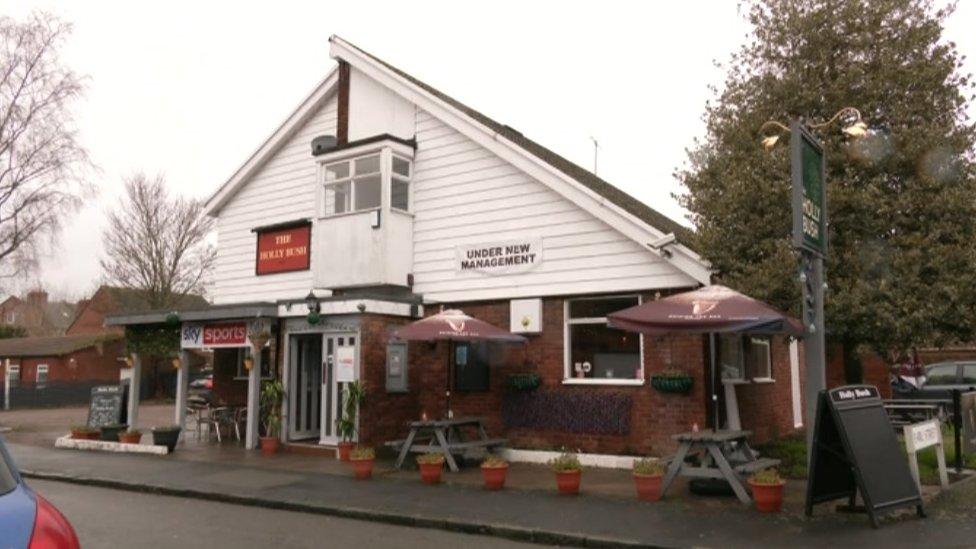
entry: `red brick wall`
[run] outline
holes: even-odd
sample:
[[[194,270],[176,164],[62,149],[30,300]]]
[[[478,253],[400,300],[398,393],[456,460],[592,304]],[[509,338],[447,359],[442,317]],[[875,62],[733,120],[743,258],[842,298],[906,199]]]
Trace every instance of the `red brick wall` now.
[[[123,364],[117,357],[124,356],[124,341],[112,341],[77,351],[61,357],[36,357],[17,359],[12,359],[11,363],[21,363],[21,380],[25,382],[33,382],[36,378],[36,369],[38,364],[47,364],[49,368],[48,381],[114,381],[119,379],[119,371]],[[4,374],[2,363],[0,363],[0,377]]]
[[[120,327],[105,327],[104,322],[106,313],[115,309],[115,304],[105,287],[101,287],[90,299],[80,304],[80,309],[72,323],[66,330],[66,334],[102,333],[107,332],[124,333],[124,329]]]
[[[645,378],[666,368],[681,367],[694,377],[692,392],[687,395],[662,394],[651,388],[649,382],[639,386],[564,385],[563,298],[546,298],[543,307],[543,333],[529,336],[527,345],[506,347],[501,353],[499,366],[490,368],[490,390],[482,393],[453,392],[452,407],[456,416],[477,415],[485,418],[490,437],[506,437],[512,447],[546,449],[569,448],[601,453],[631,453],[663,455],[675,450],[671,434],[690,430],[694,424],[706,427],[706,339],[702,336],[644,337]],[[409,394],[389,394],[385,393],[385,349],[393,324],[404,324],[404,319],[363,315],[362,368],[368,394],[361,418],[361,441],[376,445],[406,436],[405,423],[425,413],[431,418],[445,415],[448,353],[448,344],[411,343],[409,351]],[[598,435],[519,429],[505,430],[500,413],[507,374],[533,371],[540,375],[544,388],[555,391],[628,394],[633,400],[629,436]],[[740,406],[744,427],[756,431],[756,441],[761,442],[774,435],[785,435],[793,432],[788,349],[779,337],[774,347],[774,384],[742,388]],[[509,301],[451,304],[470,315],[502,328],[509,327]],[[427,315],[438,313],[438,308],[428,307]]]
[[[744,428],[752,431],[757,442],[771,440],[794,432],[794,422],[788,337],[774,336],[772,340],[772,382],[764,382],[736,385],[736,392],[741,422]],[[801,419],[804,412],[802,395],[805,387],[804,369],[802,360],[803,348],[801,343],[798,350],[800,358],[800,367],[798,371],[800,376]]]
[[[861,355],[862,371],[862,380],[852,380],[853,383],[862,383],[876,386],[883,398],[891,398],[891,389],[889,375],[889,367],[883,358],[874,353],[865,353]],[[826,381],[828,389],[849,384],[845,377],[843,345],[828,343],[826,373]]]

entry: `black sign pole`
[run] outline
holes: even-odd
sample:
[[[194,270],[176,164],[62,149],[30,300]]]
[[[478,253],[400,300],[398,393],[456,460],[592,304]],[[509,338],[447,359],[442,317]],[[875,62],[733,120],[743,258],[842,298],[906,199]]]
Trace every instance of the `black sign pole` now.
[[[961,389],[952,389],[953,412],[954,452],[955,467],[957,474],[961,474],[963,465],[962,454],[962,439],[961,434],[962,424],[961,393]]]
[[[806,407],[805,418],[807,437],[807,463],[810,467],[813,454],[813,433],[817,415],[817,402],[821,391],[826,389],[826,354],[824,332],[824,295],[825,279],[823,262],[827,251],[827,211],[824,149],[820,143],[800,121],[794,121],[791,125],[791,170],[793,225],[793,244],[801,253],[801,267],[800,276],[803,292],[803,309]]]

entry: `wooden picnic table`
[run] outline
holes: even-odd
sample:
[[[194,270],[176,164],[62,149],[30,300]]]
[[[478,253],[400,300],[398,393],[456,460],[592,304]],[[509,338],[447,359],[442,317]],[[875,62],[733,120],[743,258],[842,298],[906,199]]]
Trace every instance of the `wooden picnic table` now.
[[[738,498],[745,504],[751,503],[751,499],[743,483],[743,477],[759,470],[778,465],[780,460],[760,457],[748,446],[747,439],[753,433],[745,430],[732,431],[726,430],[700,430],[702,431],[675,434],[672,438],[680,443],[678,450],[672,459],[662,482],[661,493],[663,497],[670,485],[678,474],[688,477],[724,479],[728,482]],[[688,455],[696,451],[701,451],[700,464],[696,466],[684,462]]]
[[[433,420],[409,421],[410,432],[405,440],[388,443],[400,449],[395,465],[396,469],[400,469],[409,452],[420,453],[443,453],[451,471],[458,472],[458,466],[453,454],[461,454],[466,451],[481,449],[488,450],[505,444],[506,439],[490,439],[485,429],[483,419],[478,417]],[[465,440],[462,430],[463,427],[474,427],[479,435],[477,439]]]

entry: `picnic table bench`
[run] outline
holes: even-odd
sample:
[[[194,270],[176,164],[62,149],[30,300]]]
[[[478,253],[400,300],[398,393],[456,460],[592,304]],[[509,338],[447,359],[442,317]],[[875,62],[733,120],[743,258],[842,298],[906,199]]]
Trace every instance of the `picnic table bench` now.
[[[413,421],[409,423],[410,431],[405,439],[388,442],[388,445],[399,451],[395,466],[399,470],[409,453],[443,453],[448,466],[453,473],[459,470],[454,455],[463,453],[470,450],[484,449],[485,451],[504,445],[507,441],[501,438],[489,438],[485,429],[482,418],[470,417],[435,420],[427,420]],[[479,435],[476,439],[466,440],[461,430],[464,427],[474,427]]]
[[[760,470],[778,465],[780,460],[768,458],[761,458],[747,445],[747,438],[753,433],[744,430],[730,431],[700,430],[702,431],[676,434],[672,438],[679,442],[678,452],[670,459],[670,463],[662,482],[661,490],[662,498],[678,473],[685,477],[723,479],[727,481],[738,498],[744,503],[751,504],[751,499],[742,482],[742,477]],[[684,461],[696,449],[704,452],[699,465],[692,465]]]

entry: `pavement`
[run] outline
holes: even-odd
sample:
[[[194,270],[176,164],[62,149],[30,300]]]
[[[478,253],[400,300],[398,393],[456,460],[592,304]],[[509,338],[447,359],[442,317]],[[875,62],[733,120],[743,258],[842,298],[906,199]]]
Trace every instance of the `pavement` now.
[[[910,515],[887,519],[880,530],[871,530],[865,516],[835,514],[823,505],[812,519],[799,518],[791,514],[763,515],[740,505],[689,507],[685,497],[674,496],[658,503],[640,502],[636,499],[586,494],[586,476],[584,472],[584,494],[576,497],[559,496],[553,491],[509,489],[493,493],[462,484],[422,485],[416,478],[382,477],[369,481],[355,481],[347,470],[342,474],[276,469],[238,463],[187,460],[169,456],[124,455],[64,450],[14,443],[6,444],[27,478],[52,480],[126,490],[371,521],[494,536],[516,541],[579,546],[628,547],[769,547],[873,546],[906,547],[922,545],[938,547],[971,546],[976,538],[972,491],[964,493],[954,512],[942,513],[936,501],[928,519],[917,519]],[[301,456],[334,463],[329,457]]]
[[[968,477],[940,495],[931,487],[924,488],[929,519],[917,519],[911,511],[885,517],[881,530],[872,530],[865,515],[835,513],[830,503],[818,506],[812,519],[803,516],[804,483],[791,480],[786,487],[783,513],[766,516],[740,504],[735,498],[703,497],[692,495],[680,478],[664,500],[652,503],[637,501],[629,471],[586,469],[580,497],[562,497],[555,493],[553,475],[544,465],[511,464],[507,488],[503,492],[484,492],[477,466],[444,475],[445,483],[436,487],[420,484],[416,469],[393,470],[391,460],[378,460],[373,481],[355,481],[347,464],[325,456],[282,453],[269,457],[244,449],[235,441],[197,442],[192,434],[169,456],[149,456],[53,449],[53,440],[65,433],[67,424],[84,422],[85,408],[0,412],[0,422],[15,428],[3,436],[20,467],[28,477],[157,494],[370,521],[495,536],[511,540],[576,546],[651,547],[861,546],[865,545],[971,547],[976,539],[976,477]],[[146,404],[140,407],[140,425],[144,427],[171,422],[172,404]]]

